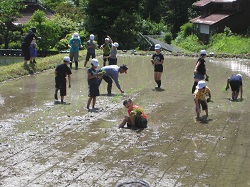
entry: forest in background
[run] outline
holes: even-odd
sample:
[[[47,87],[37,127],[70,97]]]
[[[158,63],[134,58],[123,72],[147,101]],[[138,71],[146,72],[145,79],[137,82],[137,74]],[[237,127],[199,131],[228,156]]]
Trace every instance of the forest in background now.
[[[148,44],[140,35],[157,35],[159,39],[177,46],[187,51],[196,51],[202,48],[211,48],[211,45],[205,45],[201,43],[192,31],[192,24],[188,21],[198,15],[200,11],[193,9],[192,5],[196,0],[139,0],[129,1],[131,0],[102,0],[104,1],[96,0],[39,0],[39,4],[46,8],[55,12],[54,16],[49,20],[43,11],[36,11],[29,22],[23,25],[16,26],[12,24],[20,15],[18,11],[26,6],[19,0],[6,0],[0,2],[0,28],[2,32],[0,34],[0,39],[1,48],[12,48],[17,49],[21,47],[21,42],[26,32],[32,27],[37,27],[38,35],[44,38],[38,42],[39,50],[63,50],[67,49],[67,44],[73,33],[78,32],[83,42],[87,41],[90,34],[94,34],[99,46],[103,43],[104,39],[107,35],[111,36],[113,40],[120,44],[119,49],[133,49],[146,50],[149,48]],[[230,28],[225,28],[225,33],[213,38],[211,43],[214,44],[225,37],[231,36],[232,43],[240,38],[247,46],[245,47],[249,49],[249,30],[236,38],[236,34],[230,33]],[[223,51],[227,45],[216,48]],[[242,52],[237,46],[235,53]]]

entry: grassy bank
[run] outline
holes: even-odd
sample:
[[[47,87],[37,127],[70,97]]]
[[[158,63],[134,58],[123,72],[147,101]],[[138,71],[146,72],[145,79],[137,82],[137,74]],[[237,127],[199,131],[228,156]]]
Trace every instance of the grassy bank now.
[[[49,69],[54,69],[58,64],[62,63],[62,61],[63,57],[69,55],[67,54],[57,54],[59,55],[55,55],[41,58],[37,58],[37,63],[35,64],[30,64],[29,63],[28,68],[24,68],[23,63],[23,61],[13,63],[9,64],[4,64],[0,66],[1,71],[0,72],[0,82],[2,82],[13,79],[17,78],[34,73],[37,73],[42,72]],[[86,53],[85,49],[84,51],[82,51],[84,50],[80,51],[79,56],[80,61],[83,61],[85,57]],[[101,54],[101,51],[99,51],[98,50],[97,55]]]

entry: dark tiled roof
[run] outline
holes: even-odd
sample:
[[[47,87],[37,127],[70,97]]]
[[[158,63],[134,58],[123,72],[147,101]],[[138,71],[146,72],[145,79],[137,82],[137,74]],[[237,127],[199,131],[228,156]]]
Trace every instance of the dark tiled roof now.
[[[213,3],[230,3],[238,1],[236,0],[201,0],[196,2],[192,4],[195,6],[199,6],[197,7],[202,6],[200,7],[205,6],[208,4]]]
[[[199,23],[203,24],[212,25],[236,13],[235,11],[226,11],[222,12],[216,12],[204,18],[201,18],[200,16],[191,20],[192,23]]]

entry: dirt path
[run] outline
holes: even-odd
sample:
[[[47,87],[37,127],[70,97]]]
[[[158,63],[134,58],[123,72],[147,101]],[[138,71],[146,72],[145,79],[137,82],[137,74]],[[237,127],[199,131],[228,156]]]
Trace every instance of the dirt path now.
[[[89,112],[85,109],[87,92],[85,70],[82,68],[74,72],[73,87],[69,92],[68,101],[71,105],[55,105],[51,102],[53,83],[47,85],[49,72],[39,76],[45,76],[44,81],[40,81],[31,97],[42,98],[28,103],[20,103],[26,107],[3,115],[0,122],[0,186],[28,186],[32,187],[49,186],[83,186],[89,187],[114,186],[118,183],[133,178],[143,179],[149,182],[151,186],[160,187],[195,186],[237,186],[241,187],[250,186],[250,165],[249,152],[250,148],[249,105],[249,78],[244,75],[244,102],[229,102],[230,92],[223,91],[227,77],[231,75],[230,69],[214,63],[207,63],[210,80],[208,84],[212,91],[213,103],[209,103],[209,117],[208,121],[198,122],[194,120],[194,105],[191,93],[192,75],[195,59],[166,57],[162,80],[165,91],[154,91],[153,70],[149,62],[150,56],[120,56],[120,63],[127,63],[129,67],[129,74],[120,76],[122,88],[126,91],[126,95],[116,95],[109,97],[103,95],[98,98],[97,103],[98,111]],[[134,131],[127,129],[118,129],[117,127],[126,112],[121,103],[123,99],[131,97],[134,102],[144,108],[149,118],[149,128],[142,131]],[[104,95],[107,84],[103,83],[100,88]],[[4,99],[3,84],[1,86],[1,94]],[[118,91],[114,85],[114,93],[118,94]]]

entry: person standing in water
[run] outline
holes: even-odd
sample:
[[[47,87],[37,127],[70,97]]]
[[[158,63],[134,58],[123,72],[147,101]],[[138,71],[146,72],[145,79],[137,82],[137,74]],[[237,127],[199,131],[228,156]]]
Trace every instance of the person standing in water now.
[[[78,67],[78,63],[79,53],[80,48],[82,48],[82,45],[81,40],[78,34],[79,33],[74,33],[68,44],[68,46],[70,49],[70,55],[69,53],[70,61],[70,69],[72,69],[72,62],[74,57],[75,64],[75,68],[77,71]]]
[[[161,46],[160,44],[156,44],[155,47],[155,54],[153,54],[151,61],[151,62],[154,67],[154,79],[157,84],[157,89],[161,89],[161,78],[163,70],[164,57],[162,53],[161,52]]]
[[[67,104],[64,101],[64,96],[66,96],[66,78],[68,75],[68,87],[71,88],[71,74],[72,74],[71,70],[68,66],[68,65],[70,62],[70,58],[66,56],[63,60],[63,63],[58,65],[55,70],[55,91],[54,96],[55,100],[58,100],[58,98],[57,94],[60,89],[61,103],[62,104]]]
[[[111,38],[110,38],[108,35],[106,39],[105,37],[105,43],[99,47],[102,49],[103,49],[103,66],[106,66],[106,61],[109,59],[107,58],[110,54],[110,51],[112,47],[112,43],[113,43]]]
[[[201,80],[205,80],[208,81],[209,76],[207,75],[206,70],[205,60],[206,56],[207,55],[206,50],[201,50],[200,52],[200,56],[196,64],[194,71],[194,83],[192,89],[192,94],[193,94],[199,81]],[[205,78],[206,76],[206,80]]]
[[[97,46],[94,40],[94,35],[92,34],[91,33],[90,38],[87,42],[86,44],[87,52],[86,58],[85,60],[84,67],[86,67],[88,61],[89,61],[91,55],[92,59],[96,57],[95,52],[95,48],[96,50]]]
[[[99,67],[98,60],[99,59],[94,58],[91,62],[91,68],[88,68],[87,72],[88,74],[88,96],[89,98],[87,104],[87,108],[88,110],[92,101],[92,109],[95,109],[96,99],[96,97],[100,95],[99,92],[99,83],[98,79],[100,75],[99,76],[99,71],[97,69],[98,65]]]

